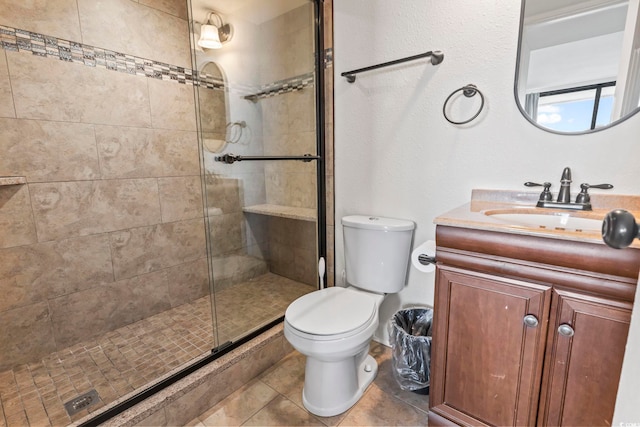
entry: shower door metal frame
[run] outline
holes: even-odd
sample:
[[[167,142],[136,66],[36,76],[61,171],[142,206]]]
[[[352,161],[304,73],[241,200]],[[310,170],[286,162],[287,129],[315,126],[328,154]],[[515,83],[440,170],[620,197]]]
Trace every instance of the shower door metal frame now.
[[[231,164],[236,162],[245,161],[302,161],[306,162],[317,161],[316,167],[317,223],[317,263],[322,258],[326,260],[327,256],[326,231],[326,182],[325,115],[324,92],[325,88],[324,75],[324,12],[323,5],[325,0],[311,0],[314,5],[315,21],[314,25],[315,31],[315,112],[316,134],[316,155],[306,154],[298,156],[248,156],[234,155],[230,153],[215,157],[215,161]],[[323,276],[316,277],[318,288],[327,284],[326,269]],[[218,347],[225,347],[230,345],[226,342]],[[276,323],[281,321],[285,318],[283,315]],[[213,275],[211,270],[211,280],[213,280]],[[211,244],[207,240],[207,246]]]

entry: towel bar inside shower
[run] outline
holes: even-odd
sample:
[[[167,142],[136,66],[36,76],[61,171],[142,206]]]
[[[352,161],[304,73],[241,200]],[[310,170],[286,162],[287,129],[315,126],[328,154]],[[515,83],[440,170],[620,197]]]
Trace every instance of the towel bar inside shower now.
[[[224,163],[228,164],[232,164],[236,162],[245,161],[257,161],[290,160],[296,160],[300,161],[309,162],[313,160],[318,160],[322,158],[316,155],[306,154],[299,156],[245,156],[235,155],[230,153],[215,157],[215,161]]]

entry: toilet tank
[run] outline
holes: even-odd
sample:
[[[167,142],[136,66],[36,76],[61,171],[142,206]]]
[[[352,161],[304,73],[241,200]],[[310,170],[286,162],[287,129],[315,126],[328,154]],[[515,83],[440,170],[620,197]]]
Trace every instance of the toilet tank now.
[[[342,217],[346,268],[346,278],[348,283],[353,286],[376,293],[397,293],[405,286],[406,276],[408,270],[413,232],[415,225],[413,221],[360,215]]]

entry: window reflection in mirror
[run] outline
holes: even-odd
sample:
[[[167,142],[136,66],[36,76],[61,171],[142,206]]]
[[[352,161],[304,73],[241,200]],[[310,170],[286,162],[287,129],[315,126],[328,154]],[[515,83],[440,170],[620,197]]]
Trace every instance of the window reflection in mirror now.
[[[640,0],[523,0],[522,5],[521,33],[516,74],[516,98],[519,108],[528,119],[541,128],[560,133],[581,133],[603,129],[625,119],[640,109]]]

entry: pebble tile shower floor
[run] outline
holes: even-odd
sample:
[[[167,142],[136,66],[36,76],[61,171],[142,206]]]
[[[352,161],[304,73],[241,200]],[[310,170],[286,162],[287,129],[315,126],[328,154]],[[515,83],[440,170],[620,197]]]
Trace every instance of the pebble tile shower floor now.
[[[190,304],[186,304],[110,332],[99,338],[81,343],[50,355],[38,362],[18,366],[12,370],[0,372],[0,427],[29,426],[57,426],[66,425],[146,385],[182,365],[210,351],[214,346],[210,297],[206,296]],[[215,293],[218,333],[222,342],[234,339],[282,315],[289,303],[298,297],[313,290],[311,286],[269,273]],[[94,389],[98,392],[100,401],[70,417],[65,410],[64,403]]]

